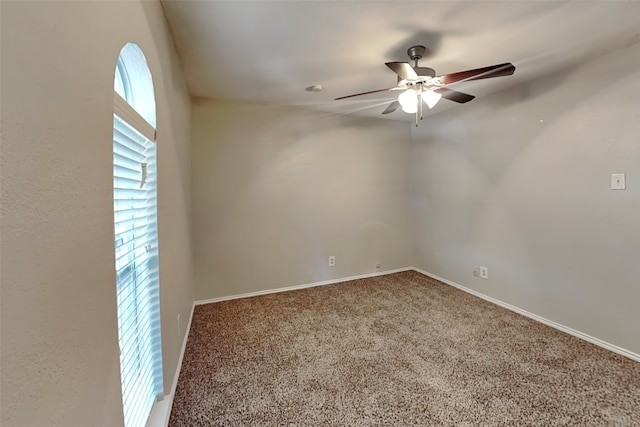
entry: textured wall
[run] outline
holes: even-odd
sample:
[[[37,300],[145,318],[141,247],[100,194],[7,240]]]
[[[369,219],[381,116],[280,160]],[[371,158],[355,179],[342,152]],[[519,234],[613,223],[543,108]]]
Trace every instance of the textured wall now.
[[[4,426],[122,426],[116,311],[112,200],[112,125],[114,68],[119,51],[126,42],[137,42],[145,53],[154,78],[158,115],[159,208],[160,270],[165,386],[171,387],[186,325],[178,332],[176,315],[188,320],[193,294],[189,225],[190,215],[189,99],[158,2],[2,2],[1,116],[2,120],[1,327],[2,342],[1,365],[2,393],[0,423]]]
[[[410,135],[407,123],[328,116],[292,108],[278,108],[216,102],[198,101],[193,108],[193,190],[194,262],[196,274],[196,299],[203,299],[296,285],[410,266],[409,231],[409,177],[407,173]],[[336,267],[329,268],[326,261],[330,255],[336,256]],[[378,260],[383,264],[376,270]]]
[[[417,264],[420,268],[536,314],[640,354],[640,312],[637,305],[640,300],[640,155],[640,43],[573,68],[507,91],[479,99],[470,104],[430,118],[430,122],[414,131],[412,149],[413,225]],[[610,191],[610,173],[627,173],[627,191]],[[489,281],[472,277],[472,266],[489,266]]]

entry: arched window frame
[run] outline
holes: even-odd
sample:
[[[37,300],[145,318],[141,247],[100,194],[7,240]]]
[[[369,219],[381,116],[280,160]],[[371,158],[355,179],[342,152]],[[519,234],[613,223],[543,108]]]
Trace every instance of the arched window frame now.
[[[155,100],[152,77],[144,55],[137,45],[129,43],[122,48],[115,67],[114,84],[114,132],[113,136],[114,164],[114,245],[116,261],[116,288],[118,304],[118,322],[122,394],[125,427],[145,427],[155,402],[163,395],[162,360],[160,324],[157,216]],[[135,164],[140,166],[137,174]]]
[[[124,63],[123,58],[119,56],[117,61],[116,68],[114,86],[114,91],[120,95],[123,99],[127,100],[127,102],[132,104],[132,100],[133,96],[131,90],[131,83],[126,71],[126,67]],[[119,87],[118,82],[120,82],[122,86],[122,92],[118,91]]]

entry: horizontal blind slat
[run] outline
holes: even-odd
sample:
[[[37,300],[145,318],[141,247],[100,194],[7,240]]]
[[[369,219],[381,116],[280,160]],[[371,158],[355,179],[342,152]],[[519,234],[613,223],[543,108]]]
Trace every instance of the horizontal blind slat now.
[[[131,159],[131,158],[117,152],[114,152],[113,159],[115,165],[128,168],[132,170],[139,170],[140,160]]]
[[[142,161],[145,159],[145,155],[143,153],[136,151],[128,146],[117,141],[114,145],[114,153],[134,161]]]
[[[116,224],[113,224],[117,227],[116,234],[116,238],[122,238],[124,234],[130,234],[136,232],[144,233],[146,228],[150,225],[144,223],[138,219],[130,219],[128,220],[121,221]]]
[[[124,148],[128,151],[134,153],[137,157],[138,153],[144,153],[148,148],[146,144],[144,138],[139,138],[128,129],[124,127],[119,126],[114,129],[114,137],[115,147],[114,151],[117,152],[120,148]]]

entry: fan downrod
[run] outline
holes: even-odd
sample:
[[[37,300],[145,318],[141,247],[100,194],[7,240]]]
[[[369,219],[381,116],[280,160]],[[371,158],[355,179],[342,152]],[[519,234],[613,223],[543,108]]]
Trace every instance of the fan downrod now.
[[[413,68],[416,73],[420,76],[434,77],[436,72],[432,68],[426,67],[419,67],[418,62],[424,55],[427,50],[425,46],[421,45],[417,45],[410,47],[407,51],[409,58],[415,62]],[[397,81],[400,82],[400,76]]]

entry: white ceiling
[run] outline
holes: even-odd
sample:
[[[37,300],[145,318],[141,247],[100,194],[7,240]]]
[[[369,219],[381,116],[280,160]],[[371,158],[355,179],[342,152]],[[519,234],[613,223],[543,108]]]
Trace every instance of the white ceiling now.
[[[420,66],[434,68],[439,75],[511,61],[517,67],[513,76],[461,83],[454,88],[477,96],[473,103],[482,102],[482,95],[533,79],[618,48],[640,42],[640,1],[302,1],[194,1],[162,0],[163,5],[192,97],[275,105],[294,105],[327,112],[368,115],[410,121],[414,117],[399,110],[386,116],[379,115],[388,102],[396,97],[398,91],[334,101],[335,97],[394,86],[397,76],[383,64],[392,61],[409,61],[406,52],[411,45],[422,44],[431,52],[420,61]],[[443,99],[433,111],[467,107]],[[319,93],[306,92],[305,87],[320,83],[325,90]]]

